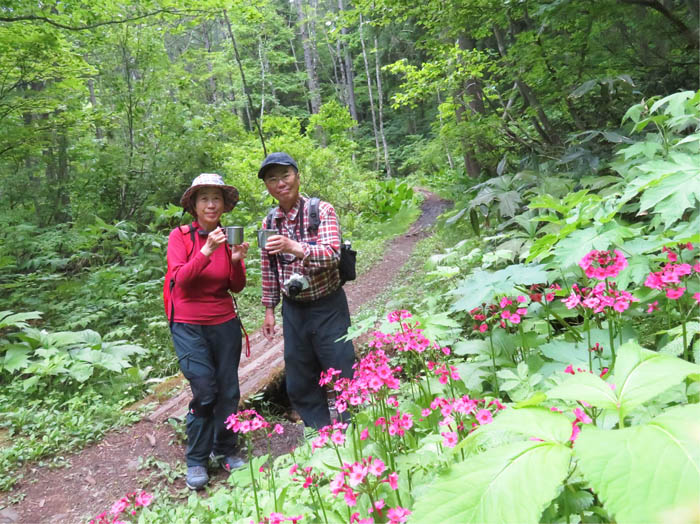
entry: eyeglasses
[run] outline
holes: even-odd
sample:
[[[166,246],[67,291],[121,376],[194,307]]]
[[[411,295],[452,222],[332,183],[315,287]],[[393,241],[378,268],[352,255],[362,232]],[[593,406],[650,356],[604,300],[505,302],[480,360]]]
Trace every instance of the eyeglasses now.
[[[264,178],[264,181],[266,184],[275,186],[279,184],[280,181],[284,180],[285,182],[289,182],[296,173],[292,172],[287,172],[286,174],[279,176],[269,176]]]

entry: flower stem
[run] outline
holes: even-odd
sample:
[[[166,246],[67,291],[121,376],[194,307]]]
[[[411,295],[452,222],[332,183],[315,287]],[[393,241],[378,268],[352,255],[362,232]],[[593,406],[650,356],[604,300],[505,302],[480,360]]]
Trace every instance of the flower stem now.
[[[254,494],[254,499],[255,503],[257,520],[261,522],[261,517],[256,485],[254,472],[253,468],[252,453],[252,442],[250,438],[246,438],[247,442],[247,450],[249,468],[251,476],[251,480]]]
[[[496,375],[496,370],[495,353],[493,343],[492,334],[492,330],[489,330],[489,338],[491,353],[492,360],[493,380],[493,386],[497,397],[501,396],[500,395],[497,376]]]

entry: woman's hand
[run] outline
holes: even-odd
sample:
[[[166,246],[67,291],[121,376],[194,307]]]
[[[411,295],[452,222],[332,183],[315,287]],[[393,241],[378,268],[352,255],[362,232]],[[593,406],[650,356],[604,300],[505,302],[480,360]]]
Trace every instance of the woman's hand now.
[[[249,242],[245,242],[239,245],[235,245],[231,246],[231,261],[236,263],[241,261],[246,258],[249,247]]]
[[[208,233],[207,239],[205,245],[200,249],[201,253],[208,257],[222,244],[226,241],[226,235],[222,228],[217,228]]]
[[[265,245],[265,249],[269,254],[274,255],[284,253],[294,254],[297,258],[304,259],[304,252],[301,244],[283,235],[272,235],[267,241]]]

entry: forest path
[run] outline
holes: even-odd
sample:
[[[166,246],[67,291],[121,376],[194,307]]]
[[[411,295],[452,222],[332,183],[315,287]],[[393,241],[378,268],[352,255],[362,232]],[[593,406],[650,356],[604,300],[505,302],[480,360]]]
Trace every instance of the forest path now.
[[[58,523],[73,524],[87,521],[90,517],[110,508],[112,503],[128,492],[167,483],[171,491],[187,494],[180,468],[183,462],[184,447],[177,431],[184,429],[184,423],[177,430],[167,420],[182,417],[186,411],[190,395],[189,388],[184,387],[181,392],[159,405],[155,410],[133,425],[110,432],[102,440],[66,457],[67,467],[52,469],[42,463],[29,465],[23,471],[24,476],[11,491],[0,495],[0,524],[27,524]],[[387,245],[383,259],[355,281],[346,284],[345,289],[352,315],[363,305],[391,287],[399,269],[406,263],[418,240],[425,237],[437,218],[451,204],[432,193],[421,190],[425,197],[419,218],[406,233],[394,239]],[[251,359],[243,357],[239,371],[242,398],[250,396],[280,375],[284,367],[281,334],[269,343],[259,331],[250,335]],[[275,455],[287,452],[296,444],[303,431],[301,424],[285,423],[285,434],[272,439],[272,450]],[[212,474],[212,485],[224,481],[224,472]]]

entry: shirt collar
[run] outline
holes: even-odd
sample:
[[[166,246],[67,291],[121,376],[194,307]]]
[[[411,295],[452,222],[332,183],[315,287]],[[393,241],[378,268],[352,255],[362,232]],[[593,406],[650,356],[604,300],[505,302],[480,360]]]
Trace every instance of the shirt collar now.
[[[280,206],[278,206],[277,211],[275,218],[277,219],[286,218],[290,222],[295,222],[297,218],[301,205],[303,201],[303,197],[299,196],[298,200],[292,208],[286,214]]]

